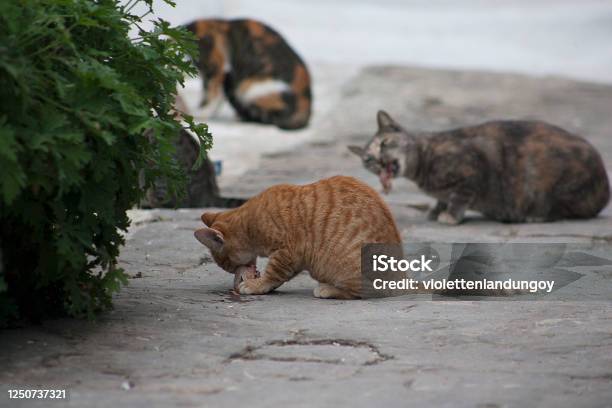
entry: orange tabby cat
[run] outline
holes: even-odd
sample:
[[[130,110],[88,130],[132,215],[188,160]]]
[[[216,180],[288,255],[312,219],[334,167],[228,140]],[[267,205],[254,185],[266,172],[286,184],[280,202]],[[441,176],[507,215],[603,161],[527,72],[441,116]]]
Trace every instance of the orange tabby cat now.
[[[209,248],[216,263],[227,272],[234,273],[239,266],[254,265],[258,256],[270,257],[265,272],[258,278],[244,280],[238,286],[240,294],[264,294],[273,290],[289,280],[304,269],[320,284],[314,291],[314,297],[348,299],[359,297],[361,286],[361,246],[367,243],[401,243],[400,236],[391,213],[382,199],[371,187],[351,177],[337,176],[302,186],[284,184],[271,187],[249,200],[239,208],[217,213],[204,213],[201,217],[206,226],[196,231],[195,236],[203,244]]]

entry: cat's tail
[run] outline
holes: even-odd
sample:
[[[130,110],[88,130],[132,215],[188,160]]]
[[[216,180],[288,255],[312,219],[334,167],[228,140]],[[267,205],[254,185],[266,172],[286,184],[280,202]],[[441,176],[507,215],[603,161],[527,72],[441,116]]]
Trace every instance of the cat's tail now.
[[[610,200],[610,186],[606,171],[602,164],[599,173],[583,184],[579,190],[572,197],[572,204],[569,216],[579,218],[589,218],[597,216],[608,204]]]
[[[310,118],[310,108],[306,111],[302,110],[297,110],[291,115],[287,117],[283,117],[276,120],[274,124],[281,129],[286,130],[296,130],[301,129],[307,126]]]
[[[289,130],[300,129],[306,127],[309,121],[311,114],[312,96],[310,86],[310,76],[304,65],[300,64],[295,67],[293,79],[291,83],[291,92],[285,95],[286,99],[291,99],[290,104],[293,105],[293,113],[288,116],[280,118],[275,123],[279,128]]]

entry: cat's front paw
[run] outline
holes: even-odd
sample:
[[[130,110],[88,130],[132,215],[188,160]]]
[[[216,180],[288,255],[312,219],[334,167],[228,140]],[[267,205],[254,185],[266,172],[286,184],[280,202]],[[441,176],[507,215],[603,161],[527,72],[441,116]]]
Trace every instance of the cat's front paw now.
[[[239,294],[250,295],[261,295],[269,292],[274,288],[262,278],[256,278],[254,279],[247,279],[241,282],[238,287]]]
[[[450,225],[458,225],[461,221],[462,220],[456,218],[448,212],[444,211],[444,212],[440,213],[437,218],[437,221],[443,224]]]

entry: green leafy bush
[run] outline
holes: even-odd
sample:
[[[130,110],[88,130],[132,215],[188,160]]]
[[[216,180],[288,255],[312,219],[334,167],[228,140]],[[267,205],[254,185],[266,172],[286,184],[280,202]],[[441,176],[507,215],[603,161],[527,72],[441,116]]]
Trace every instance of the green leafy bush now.
[[[111,296],[127,279],[115,263],[129,222],[125,212],[141,199],[143,192],[157,179],[164,179],[176,194],[185,180],[184,173],[173,157],[173,143],[182,126],[171,114],[177,83],[182,83],[184,75],[196,73],[186,56],[197,51],[193,37],[161,20],[156,21],[151,31],[140,30],[141,18],[133,14],[134,5],[146,6],[150,15],[152,0],[133,0],[124,5],[110,0],[2,0],[0,4],[0,326],[17,317],[39,318],[62,313],[89,317],[111,305]],[[197,125],[187,116],[189,127],[201,140],[201,156],[210,146],[211,138],[204,125]],[[153,129],[152,136],[143,136],[145,129]]]

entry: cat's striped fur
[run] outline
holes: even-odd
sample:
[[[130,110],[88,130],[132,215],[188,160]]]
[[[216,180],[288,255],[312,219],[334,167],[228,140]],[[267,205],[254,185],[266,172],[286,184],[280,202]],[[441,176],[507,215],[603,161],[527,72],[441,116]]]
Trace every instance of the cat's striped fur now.
[[[320,283],[313,293],[318,298],[359,298],[361,286],[361,246],[367,243],[400,243],[401,239],[392,215],[386,204],[372,188],[351,177],[337,176],[303,186],[282,184],[272,187],[252,198],[239,208],[217,213],[204,213],[201,220],[207,225],[195,232],[196,238],[210,249],[217,264],[228,272],[234,273],[239,266],[254,265],[258,256],[270,257],[265,272],[258,278],[245,280],[238,286],[241,294],[263,294],[273,290],[292,278],[301,271],[306,270]]]

